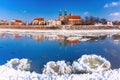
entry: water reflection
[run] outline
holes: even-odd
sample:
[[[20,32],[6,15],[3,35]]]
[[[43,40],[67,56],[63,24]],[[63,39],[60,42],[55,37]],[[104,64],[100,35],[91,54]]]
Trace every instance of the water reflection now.
[[[52,41],[57,40],[59,43],[61,49],[63,43],[64,43],[64,47],[67,47],[65,46],[69,45],[73,46],[75,44],[79,44],[80,42],[87,41],[92,41],[103,40],[107,38],[108,38],[108,36],[113,38],[114,42],[113,40],[114,44],[118,45],[119,44],[120,34],[111,34],[113,35],[107,34],[109,35],[105,34],[97,35],[93,35],[79,36],[70,36],[60,35],[46,34],[26,34],[20,33],[22,34],[18,33],[0,33],[0,37],[4,39],[5,38],[8,36],[12,37],[14,39],[18,39],[24,37],[29,37],[39,42],[42,42],[47,39],[48,40],[54,40]],[[103,43],[104,44],[102,41],[101,44]]]
[[[32,39],[33,39],[39,42],[46,40],[45,39],[44,35],[32,35]]]
[[[14,39],[18,39],[22,37],[22,35],[20,34],[11,34],[11,37]]]
[[[118,54],[118,52],[116,50],[112,49],[105,48],[104,50],[105,52],[114,56],[117,56]]]
[[[34,33],[30,34],[19,33],[15,32],[17,33],[0,33],[0,52],[2,56],[0,56],[0,64],[6,63],[6,61],[11,59],[12,58],[27,58],[31,60],[32,60],[32,65],[31,70],[38,71],[39,73],[40,69],[42,69],[44,64],[45,64],[49,61],[65,60],[68,61],[72,62],[74,60],[85,54],[94,54],[100,55],[112,62],[113,68],[117,68],[120,67],[120,63],[119,65],[120,59],[120,54],[119,56],[120,48],[119,50],[120,45],[118,45],[120,40],[120,38],[113,35],[109,35],[112,38],[108,38],[108,34],[106,37],[106,35],[98,36],[73,36],[55,35],[51,34],[51,35],[41,33],[41,34]],[[87,41],[88,42],[83,42],[83,41]]]
[[[3,39],[6,38],[6,34],[5,33],[1,33],[0,35]]]

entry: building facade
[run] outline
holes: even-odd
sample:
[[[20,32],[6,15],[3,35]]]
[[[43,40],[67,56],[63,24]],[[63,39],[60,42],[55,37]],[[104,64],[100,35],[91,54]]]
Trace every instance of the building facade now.
[[[7,24],[7,20],[5,19],[1,20],[0,21],[0,25],[3,25]]]
[[[81,17],[76,15],[70,14],[71,15],[67,16],[67,24],[70,25],[80,25],[81,23]]]
[[[61,21],[59,20],[48,20],[47,23],[47,25],[52,26],[54,26],[61,25]]]
[[[22,25],[23,24],[22,20],[10,20],[12,21],[8,24],[13,25]]]
[[[45,22],[44,18],[36,18],[32,21],[32,25],[44,25],[45,23]]]

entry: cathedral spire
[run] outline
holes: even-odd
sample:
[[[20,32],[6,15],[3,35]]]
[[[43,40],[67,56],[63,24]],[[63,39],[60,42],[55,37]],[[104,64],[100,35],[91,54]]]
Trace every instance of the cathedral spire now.
[[[60,8],[59,15],[60,16],[62,16],[62,10]]]
[[[67,10],[65,8],[64,12],[64,16],[67,16]]]

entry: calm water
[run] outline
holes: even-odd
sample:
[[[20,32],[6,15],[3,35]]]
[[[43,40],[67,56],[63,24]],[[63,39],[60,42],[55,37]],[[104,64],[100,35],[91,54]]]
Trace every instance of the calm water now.
[[[77,59],[83,55],[86,54],[95,54],[100,55],[110,61],[112,65],[112,68],[120,68],[120,63],[119,65],[120,59],[120,40],[116,41],[113,40],[113,38],[99,39],[96,41],[81,42],[76,44],[72,44],[72,45],[65,42],[61,42],[57,40],[48,40],[47,38],[45,39],[39,38],[41,39],[37,40],[31,36],[22,36],[22,37],[18,35],[15,36],[7,34],[1,34],[0,37],[0,65],[1,65],[7,62],[7,60],[9,60],[13,58],[19,58],[19,59],[23,58],[27,58],[31,60],[31,71],[35,71],[40,73],[43,67],[48,61],[52,61],[65,60],[71,62]]]

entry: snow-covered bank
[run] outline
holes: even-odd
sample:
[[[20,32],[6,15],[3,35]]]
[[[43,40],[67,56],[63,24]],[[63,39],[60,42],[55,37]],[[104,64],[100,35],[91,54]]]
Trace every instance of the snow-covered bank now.
[[[110,70],[106,71],[106,69],[108,66],[109,69],[110,65],[110,64],[106,59],[99,56],[93,55],[84,55],[80,58],[75,62],[78,62],[77,64],[79,64],[83,65],[84,69],[88,70],[91,65],[91,63],[95,62],[92,66],[98,67],[96,68],[91,68],[95,70],[97,69],[97,71],[92,71],[94,72],[90,74],[90,73],[79,74],[71,73],[73,69],[72,70],[73,65],[72,64],[72,66],[64,61],[60,61],[56,62],[52,61],[47,63],[45,66],[44,71],[43,69],[43,74],[39,74],[35,72],[23,71],[22,72],[21,67],[26,66],[24,65],[28,64],[26,60],[24,59],[18,60],[20,59],[16,59],[10,60],[7,64],[6,62],[7,66],[5,65],[1,65],[0,68],[0,80],[80,80],[78,79],[83,80],[120,80],[120,69]],[[14,63],[14,66],[16,62],[15,62],[16,60],[18,65],[23,63],[23,66],[19,66],[20,69],[15,70],[17,69],[14,67],[9,67],[8,65],[12,65],[13,66]],[[106,65],[107,67],[104,68],[102,65]],[[80,67],[80,65],[76,66],[79,67]],[[74,65],[75,63],[74,64],[75,60],[73,63]],[[95,61],[96,59],[97,61],[97,62]],[[99,71],[98,69],[99,67]],[[62,75],[59,75],[60,74]]]
[[[67,35],[65,36],[69,35],[67,36],[72,35],[94,35],[107,34],[120,34],[120,30],[116,29],[112,29],[102,30],[31,30],[17,29],[0,29],[0,33],[4,32],[11,33],[19,33],[23,34],[21,33],[32,34],[38,33],[43,34],[49,34],[53,35],[51,34],[56,35]]]
[[[3,66],[0,66],[0,80],[120,80],[120,69],[111,70],[107,71],[103,71],[98,73],[86,74],[76,74],[66,75],[68,74],[59,76],[52,75],[38,74],[34,72],[31,72],[33,73],[17,70],[11,69],[7,67]]]

